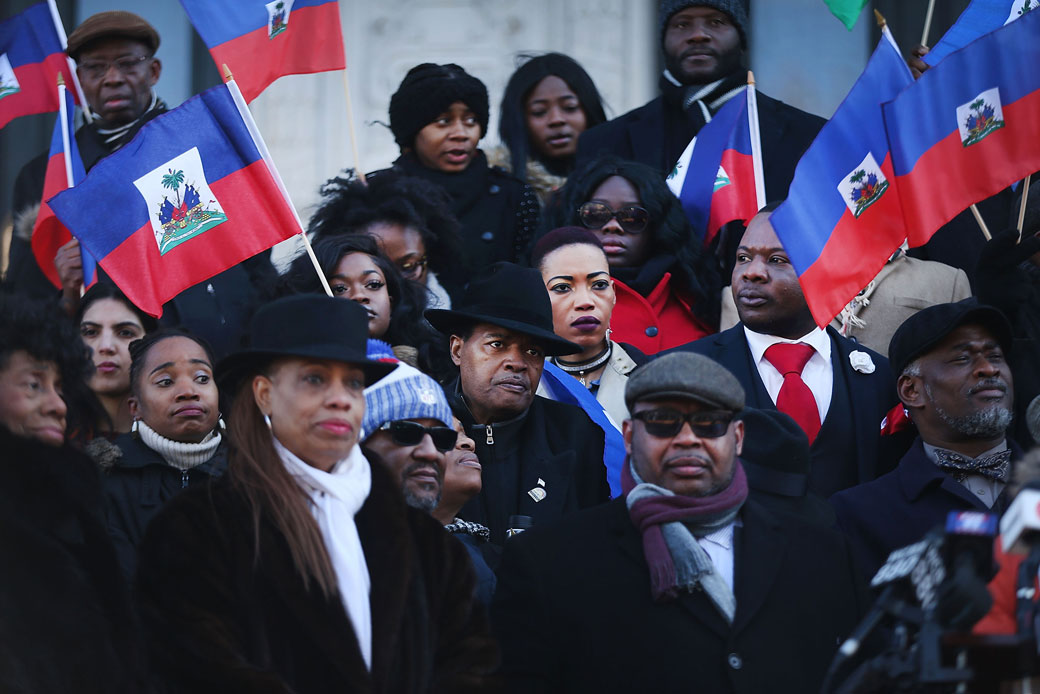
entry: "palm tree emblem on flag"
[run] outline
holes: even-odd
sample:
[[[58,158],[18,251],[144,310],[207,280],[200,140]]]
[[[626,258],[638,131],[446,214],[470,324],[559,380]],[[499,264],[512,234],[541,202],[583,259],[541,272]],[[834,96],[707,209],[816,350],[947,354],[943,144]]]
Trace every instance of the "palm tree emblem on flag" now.
[[[268,28],[268,38],[273,39],[280,34],[287,30],[287,23],[292,7],[292,0],[275,0],[266,4],[266,7],[269,15]]]
[[[888,188],[889,184],[872,155],[869,151],[863,161],[839,184],[838,189],[850,211],[857,218],[881,197]]]
[[[957,108],[957,115],[958,125],[963,146],[967,147],[979,142],[995,131],[1004,127],[1005,123],[1002,112],[998,88],[993,88],[982,93],[968,103]]]
[[[149,204],[157,206],[157,211],[150,219],[160,255],[164,255],[177,246],[228,220],[226,216],[210,190],[205,178],[197,147],[186,152],[135,181],[135,185]],[[174,196],[173,202],[165,191],[172,191]],[[181,195],[182,185],[185,191]]]

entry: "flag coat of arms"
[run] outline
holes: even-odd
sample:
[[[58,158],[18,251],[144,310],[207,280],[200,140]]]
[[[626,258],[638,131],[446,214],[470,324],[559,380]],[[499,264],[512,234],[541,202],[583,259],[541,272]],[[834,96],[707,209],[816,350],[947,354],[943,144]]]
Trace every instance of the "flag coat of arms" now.
[[[48,4],[44,2],[32,6],[17,15],[0,22],[0,129],[19,116],[59,111],[59,104],[54,87],[56,74],[61,73],[67,84],[74,84],[73,75],[64,51],[63,41]]]
[[[1040,169],[1040,74],[1036,69],[1040,56],[1040,11],[1031,12],[953,53],[923,75],[913,86],[882,107],[892,152],[893,165],[911,247],[922,245],[943,225],[972,204],[984,199]]]
[[[59,112],[51,142],[45,176],[42,203],[32,233],[31,246],[38,265],[46,276],[56,287],[61,288],[62,283],[54,264],[54,258],[59,248],[71,240],[72,236],[67,228],[58,220],[46,201],[69,187],[70,173],[73,186],[84,180],[85,171],[74,135],[74,113],[72,95],[61,85],[58,91],[65,105]],[[82,263],[85,287],[91,285],[95,278],[95,260],[81,244]]]
[[[1040,9],[1040,0],[974,0],[961,14],[953,25],[923,58],[926,63],[933,66],[953,52],[964,47],[979,37],[996,30],[1034,10]]]
[[[875,277],[906,236],[882,117],[881,105],[914,82],[887,28],[866,67],[846,97],[798,163],[787,199],[773,213],[770,220],[796,271],[806,299],[818,326],[825,327],[842,308]]]
[[[132,302],[152,316],[161,316],[162,305],[186,288],[203,281],[301,231],[298,220],[262,155],[228,87],[220,85],[186,101],[183,105],[147,123],[130,143],[98,162],[80,185],[59,194],[48,203],[61,222],[77,237]]]
[[[227,63],[246,101],[250,102],[280,76],[346,69],[338,2],[330,0],[180,0],[194,26],[208,48],[219,70]]]
[[[710,243],[723,225],[736,220],[747,223],[756,213],[758,208],[752,152],[752,145],[747,108],[746,91],[732,97],[698,133],[681,157],[668,181],[670,187],[680,200],[683,208],[694,229],[704,235],[704,244]]]

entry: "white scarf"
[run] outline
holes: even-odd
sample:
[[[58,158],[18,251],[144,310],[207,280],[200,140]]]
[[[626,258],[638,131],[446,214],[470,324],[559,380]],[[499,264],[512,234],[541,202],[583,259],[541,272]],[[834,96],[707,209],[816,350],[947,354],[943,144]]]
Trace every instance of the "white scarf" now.
[[[372,626],[370,602],[370,576],[354,518],[371,491],[371,467],[356,444],[348,457],[338,462],[328,473],[307,464],[272,437],[276,451],[293,478],[307,493],[311,501],[311,510],[320,530],[336,576],[341,599],[353,625],[362,656],[370,671],[372,660]]]
[[[169,439],[156,432],[142,420],[137,420],[138,434],[141,440],[146,446],[159,454],[167,464],[181,471],[192,469],[210,460],[214,455],[222,440],[220,432],[216,429],[205,437],[200,443],[194,443],[182,442]]]

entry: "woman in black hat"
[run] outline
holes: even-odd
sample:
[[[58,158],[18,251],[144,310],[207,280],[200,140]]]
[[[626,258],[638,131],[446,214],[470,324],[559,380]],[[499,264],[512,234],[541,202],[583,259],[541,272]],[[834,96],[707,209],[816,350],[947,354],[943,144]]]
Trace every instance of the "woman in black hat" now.
[[[504,172],[490,167],[478,144],[487,131],[489,112],[488,94],[484,84],[457,65],[423,63],[408,72],[390,103],[390,126],[402,155],[394,162],[393,169],[402,174],[420,177],[441,186],[450,196],[452,210],[461,227],[463,254],[460,265],[468,275],[498,260],[521,261],[524,257],[538,221],[539,203],[532,189]]]
[[[155,670],[170,690],[198,692],[255,691],[310,693],[334,691],[428,691],[436,683],[447,691],[470,691],[482,687],[495,655],[473,601],[474,581],[464,549],[448,537],[427,514],[406,507],[395,482],[380,461],[366,459],[357,446],[364,409],[363,389],[396,367],[366,359],[368,314],[355,302],[305,294],[283,298],[261,308],[253,319],[251,347],[225,359],[217,368],[223,383],[235,393],[228,420],[230,445],[228,474],[209,487],[186,490],[166,506],[152,523],[139,552],[138,596]]]

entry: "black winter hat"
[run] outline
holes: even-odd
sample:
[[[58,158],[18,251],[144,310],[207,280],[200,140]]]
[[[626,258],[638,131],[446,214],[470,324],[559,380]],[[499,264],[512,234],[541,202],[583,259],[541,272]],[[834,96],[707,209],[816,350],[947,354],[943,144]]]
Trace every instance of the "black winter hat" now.
[[[663,44],[664,35],[669,20],[675,13],[688,7],[701,6],[713,8],[726,13],[733,19],[741,38],[742,47],[747,48],[747,30],[748,18],[744,0],[661,0],[659,8],[659,16],[660,36]]]
[[[412,147],[419,131],[456,102],[463,102],[474,112],[481,128],[481,136],[486,135],[489,119],[489,97],[485,85],[456,64],[437,65],[432,63],[425,63],[413,67],[406,75],[398,89],[391,98],[389,113],[391,130],[399,147],[403,149]]]
[[[750,488],[787,497],[802,497],[807,493],[810,468],[810,444],[804,431],[789,415],[773,409],[745,408],[739,416],[746,426],[740,458],[744,466]]]
[[[907,366],[917,358],[927,353],[959,326],[970,323],[983,325],[989,328],[1006,354],[1010,352],[1013,341],[1013,332],[1006,318],[997,308],[980,303],[974,296],[958,302],[938,304],[924,309],[906,319],[896,331],[891,339],[888,353],[890,365],[898,378]]]

